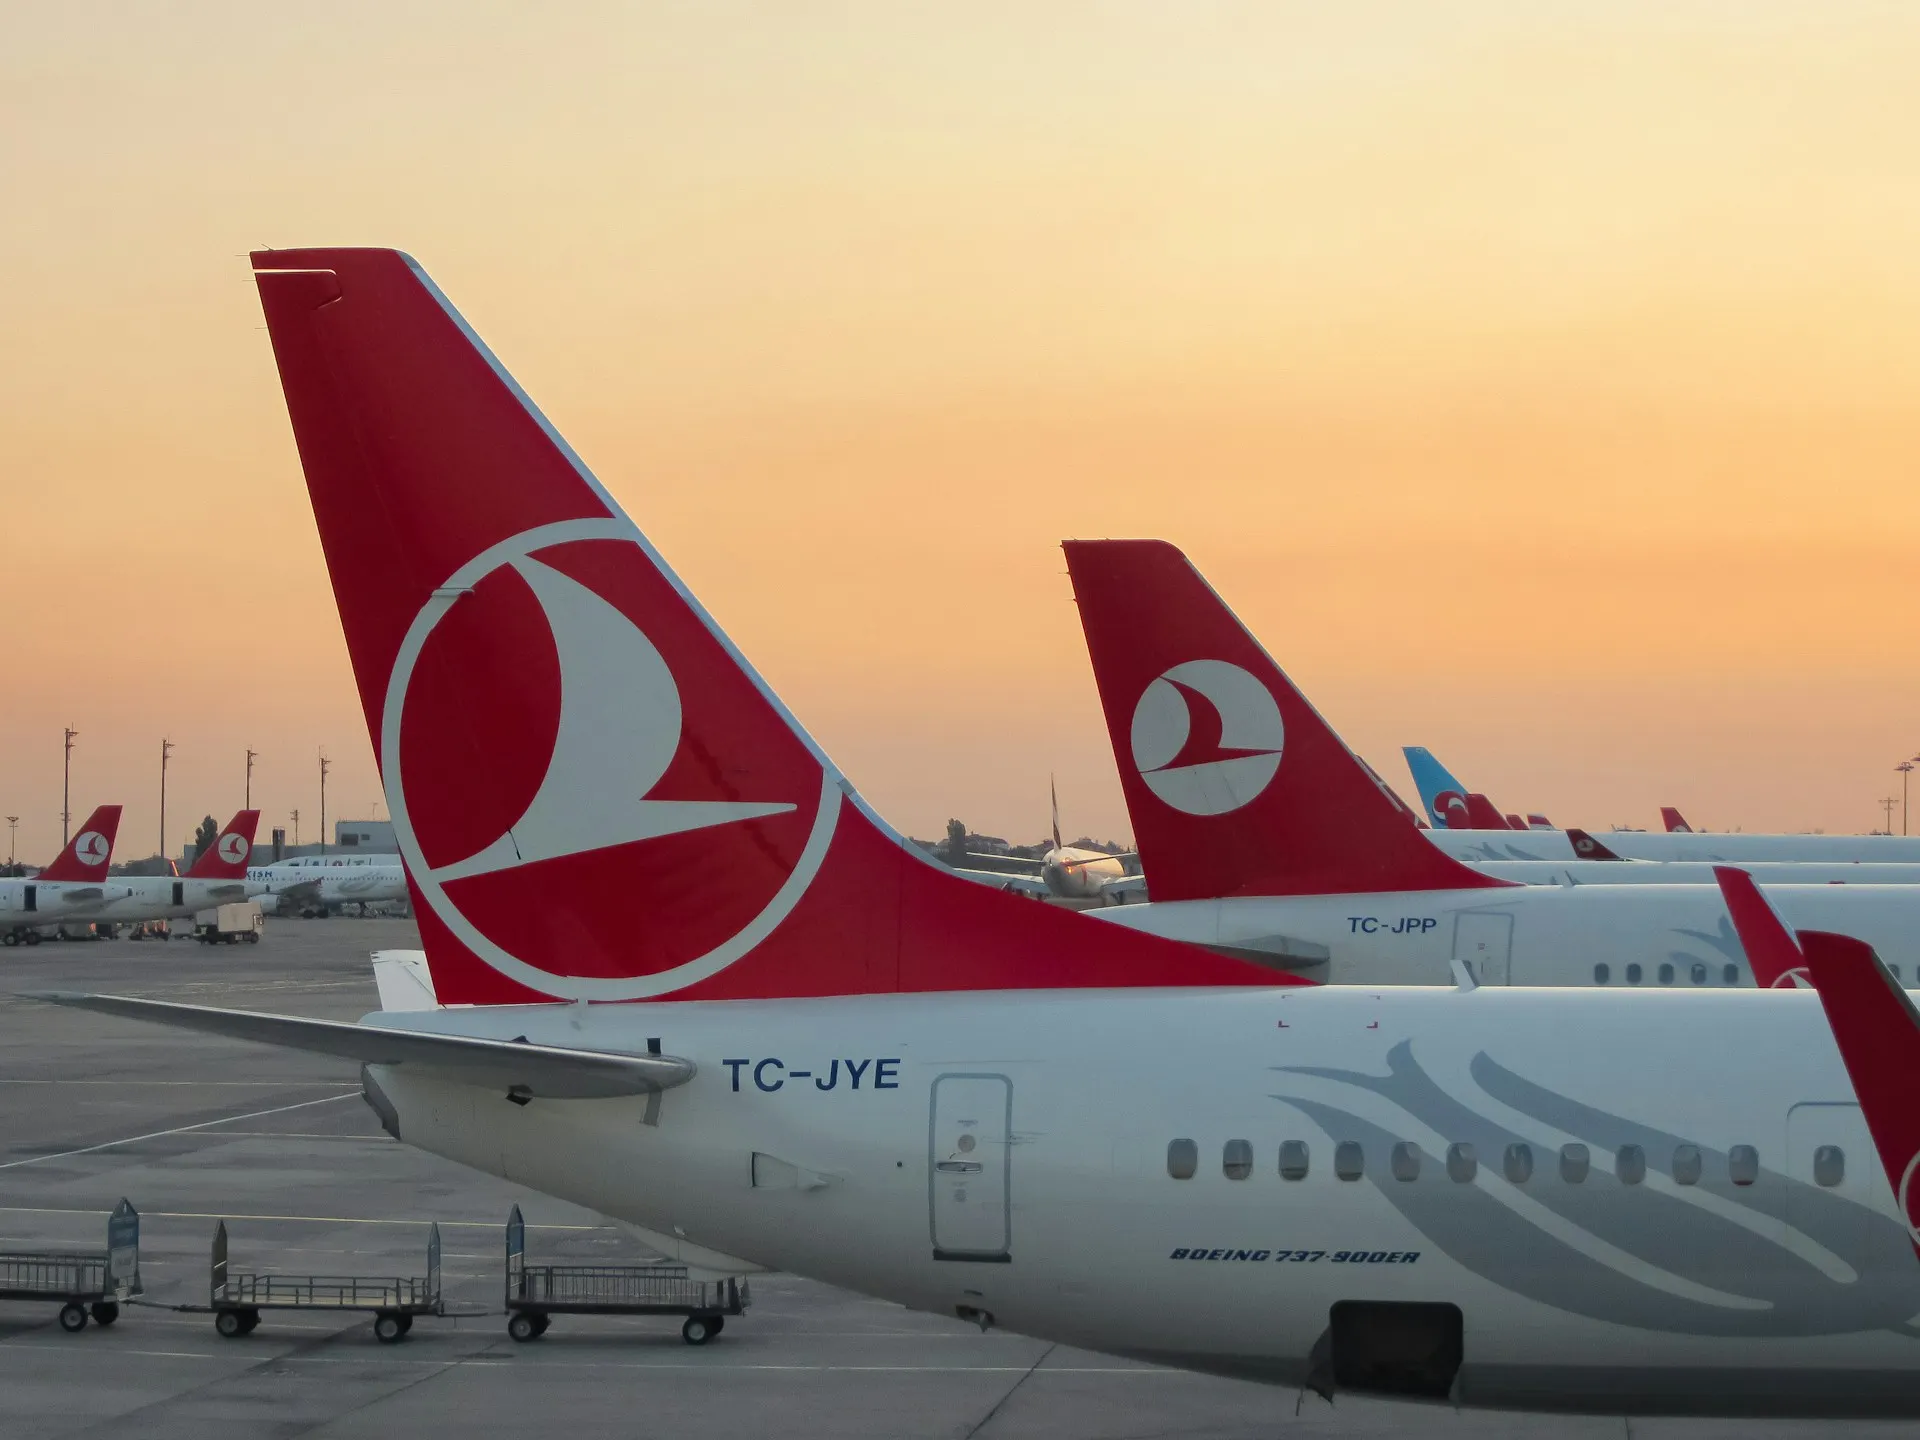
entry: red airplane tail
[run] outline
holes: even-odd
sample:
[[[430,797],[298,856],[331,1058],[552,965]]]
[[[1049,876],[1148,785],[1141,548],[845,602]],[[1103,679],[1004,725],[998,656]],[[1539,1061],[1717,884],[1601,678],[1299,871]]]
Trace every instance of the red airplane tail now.
[[[1920,1195],[1914,1194],[1916,1172],[1920,1172],[1920,1109],[1912,1101],[1920,1091],[1920,1012],[1868,943],[1847,936],[1810,931],[1799,934],[1809,971],[1908,1231],[1920,1255]]]
[[[260,813],[254,809],[245,809],[237,813],[207,850],[197,856],[187,872],[188,878],[244,879]]]
[[[1577,827],[1570,827],[1565,831],[1576,858],[1585,860],[1624,861],[1622,857],[1588,832]]]
[[[1179,550],[1161,540],[1069,541],[1064,547],[1088,648],[1142,861],[1156,901],[1233,896],[1460,889],[1502,884],[1447,857],[1412,822],[1413,816],[1343,743]]]
[[[100,806],[91,814],[54,861],[37,874],[40,880],[66,882],[97,882],[106,879],[123,807],[115,804]]]
[[[1671,806],[1662,806],[1660,812],[1666,833],[1692,833],[1692,828],[1678,809]]]
[[[1715,866],[1712,871],[1721,889],[1738,936],[1759,988],[1793,988],[1808,976],[1807,963],[1801,946],[1748,872],[1731,866]]]
[[[439,999],[444,1003],[766,997],[933,990],[1284,983],[1275,972],[1004,895],[947,873],[879,821],[416,263],[396,251],[332,249],[256,253],[256,277],[352,662]]]

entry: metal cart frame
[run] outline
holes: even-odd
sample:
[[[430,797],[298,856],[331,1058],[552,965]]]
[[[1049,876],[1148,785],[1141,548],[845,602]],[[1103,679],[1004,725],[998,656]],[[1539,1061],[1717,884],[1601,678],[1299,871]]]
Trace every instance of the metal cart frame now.
[[[628,1263],[572,1264],[528,1264],[525,1255],[525,1222],[516,1204],[507,1222],[505,1306],[509,1315],[508,1334],[517,1342],[531,1341],[545,1334],[553,1314],[633,1314],[685,1316],[681,1337],[690,1345],[702,1345],[722,1331],[726,1317],[741,1315],[750,1303],[749,1286],[732,1277],[711,1281],[691,1279],[685,1265]]]
[[[0,1252],[0,1300],[60,1301],[59,1324],[67,1333],[79,1333],[91,1319],[101,1327],[112,1325],[119,1316],[120,1305],[143,1293],[139,1270],[139,1214],[124,1197],[108,1218],[105,1252]]]
[[[441,1278],[441,1238],[437,1222],[430,1226],[426,1277],[389,1277],[281,1275],[232,1270],[229,1265],[227,1228],[223,1220],[217,1227],[212,1246],[209,1306],[178,1306],[182,1311],[213,1312],[217,1333],[228,1339],[242,1338],[258,1327],[262,1310],[281,1309],[373,1312],[375,1338],[382,1343],[395,1343],[405,1338],[416,1316],[444,1314]]]

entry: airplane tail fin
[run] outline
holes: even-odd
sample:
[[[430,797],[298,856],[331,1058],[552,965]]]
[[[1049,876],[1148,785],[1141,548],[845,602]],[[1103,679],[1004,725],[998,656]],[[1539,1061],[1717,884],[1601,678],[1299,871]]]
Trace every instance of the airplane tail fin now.
[[[1448,828],[1453,825],[1454,803],[1463,806],[1468,789],[1426,747],[1403,746],[1403,754],[1423,806],[1435,828]],[[1467,828],[1463,825],[1453,828]]]
[[[359,691],[439,999],[444,1005],[542,1001],[768,997],[933,990],[1274,983],[1273,972],[1009,897],[941,869],[876,817],[474,332],[411,258],[391,250],[322,249],[256,253],[255,275]]]
[[[1064,547],[1110,736],[1144,867],[1156,901],[1214,897],[1472,888],[1502,884],[1447,857],[1412,824],[1413,816],[1358,760],[1177,548],[1157,540],[1069,541]]]
[[[123,807],[115,804],[99,806],[87,819],[52,863],[37,874],[40,880],[66,882],[97,882],[106,879]]]
[[[1522,828],[1544,830],[1553,830],[1557,828],[1545,814],[1529,813],[1526,817],[1526,825]]]
[[[257,809],[246,809],[237,813],[219,835],[214,844],[197,857],[187,873],[189,878],[239,879],[245,876],[260,813]]]
[[[1586,860],[1616,861],[1624,863],[1623,857],[1601,842],[1588,832],[1577,827],[1569,827],[1566,834],[1576,858]]]
[[[1678,809],[1672,806],[1662,806],[1660,812],[1665,829],[1669,833],[1692,833],[1692,828]]]
[[[1920,1194],[1915,1194],[1915,1177],[1920,1168],[1920,1109],[1912,1101],[1920,1089],[1920,1012],[1869,944],[1852,937],[1808,930],[1799,936],[1810,973],[1911,1240],[1920,1255]]]
[[[1507,828],[1515,831],[1529,829],[1528,823],[1517,813],[1508,812],[1504,817]]]
[[[1792,931],[1785,925],[1749,872],[1731,866],[1715,866],[1712,871],[1727,903],[1728,910],[1758,986],[1762,988],[1793,988],[1808,977],[1806,958]]]
[[[1060,851],[1063,847],[1060,823],[1057,790],[1057,784],[1052,776],[1050,776],[1051,826],[1052,841],[1055,851]]]
[[[1466,811],[1469,823],[1467,828],[1479,830],[1505,830],[1511,828],[1504,817],[1486,795],[1472,791],[1465,798]]]

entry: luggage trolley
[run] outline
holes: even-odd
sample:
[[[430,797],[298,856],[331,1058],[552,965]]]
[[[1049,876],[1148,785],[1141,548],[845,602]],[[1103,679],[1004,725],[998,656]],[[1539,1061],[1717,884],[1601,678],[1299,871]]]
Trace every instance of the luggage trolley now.
[[[250,1334],[260,1324],[260,1312],[269,1309],[369,1311],[374,1314],[374,1335],[382,1343],[395,1343],[407,1336],[416,1315],[442,1315],[441,1240],[437,1222],[430,1227],[426,1277],[375,1277],[280,1275],[230,1270],[227,1231],[224,1221],[218,1224],[213,1242],[209,1306],[176,1306],[189,1311],[212,1310],[218,1334],[233,1340]]]
[[[109,1217],[105,1252],[0,1252],[0,1300],[60,1301],[59,1324],[69,1334],[84,1330],[90,1318],[101,1327],[112,1325],[119,1316],[120,1305],[143,1293],[139,1270],[139,1214],[124,1197]]]
[[[507,1222],[505,1305],[509,1315],[508,1334],[516,1341],[531,1341],[544,1335],[555,1313],[683,1315],[682,1337],[689,1345],[701,1345],[722,1331],[726,1316],[740,1316],[750,1303],[749,1287],[732,1277],[714,1281],[691,1280],[685,1265],[626,1263],[604,1264],[527,1264],[525,1256],[525,1223],[516,1204]]]

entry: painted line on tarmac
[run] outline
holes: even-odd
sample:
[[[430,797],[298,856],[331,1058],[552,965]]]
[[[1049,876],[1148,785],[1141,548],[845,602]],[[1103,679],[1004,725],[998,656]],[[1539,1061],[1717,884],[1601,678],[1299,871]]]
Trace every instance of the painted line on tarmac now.
[[[333,1086],[330,1082],[274,1081],[177,1080],[173,1081],[160,1081],[134,1078],[117,1079],[6,1078],[0,1077],[0,1085],[75,1085],[118,1086],[135,1085],[145,1088],[170,1087],[228,1087],[285,1089],[304,1088],[317,1084],[326,1088],[357,1089],[358,1087]]]
[[[361,1092],[356,1090],[311,1100],[120,1139],[58,1153],[34,1156],[0,1163],[0,1171],[44,1162],[94,1153],[144,1141],[203,1130],[215,1126],[356,1098]]]
[[[696,1362],[590,1361],[534,1359],[489,1359],[470,1357],[452,1360],[452,1368],[510,1368],[521,1366],[599,1370],[680,1370],[708,1372],[939,1374],[1099,1375],[1187,1376],[1189,1372],[1150,1366],[1045,1366],[1036,1371],[1031,1365],[859,1365]],[[259,1362],[280,1365],[367,1365],[370,1355],[308,1356],[288,1354],[258,1358]],[[170,1358],[217,1359],[236,1352],[163,1352],[115,1349],[113,1356],[150,1356]],[[440,1368],[450,1365],[446,1357],[423,1356],[419,1358],[382,1356],[381,1363],[397,1367]],[[0,1344],[0,1355],[11,1351],[42,1350],[72,1355],[76,1352],[71,1345],[59,1343],[13,1342]]]

